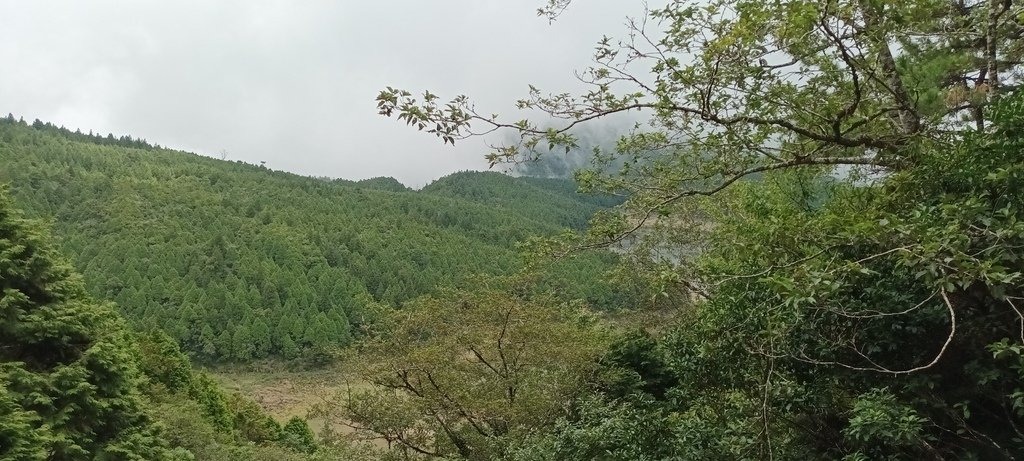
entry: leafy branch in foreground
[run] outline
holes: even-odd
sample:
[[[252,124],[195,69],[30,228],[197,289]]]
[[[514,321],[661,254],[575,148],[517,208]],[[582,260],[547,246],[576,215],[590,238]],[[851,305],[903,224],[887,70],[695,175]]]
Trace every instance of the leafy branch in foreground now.
[[[549,426],[584,388],[583,384],[604,344],[602,335],[570,306],[546,305],[484,288],[471,292],[451,292],[417,301],[390,315],[391,324],[378,339],[367,343],[364,358],[370,363],[361,376],[371,384],[365,388],[343,393],[320,408],[330,423],[347,425],[368,439],[385,440],[396,453],[433,458],[496,459],[510,441],[530,431]]]
[[[991,102],[1019,85],[1023,48],[1018,39],[1024,32],[1019,7],[1011,2],[875,2],[864,0],[797,1],[781,4],[750,1],[720,0],[709,2],[679,1],[628,21],[628,37],[618,42],[606,37],[598,43],[592,67],[578,74],[589,90],[581,94],[546,94],[531,86],[528,96],[515,104],[520,109],[534,110],[562,124],[546,128],[528,119],[509,121],[477,109],[465,95],[442,104],[438,96],[426,91],[421,99],[404,90],[387,87],[376,97],[380,114],[399,118],[450,143],[505,130],[516,134],[519,142],[495,146],[486,158],[493,164],[538,159],[547,151],[578,147],[572,129],[589,122],[637,111],[650,117],[649,126],[636,128],[620,138],[614,154],[598,155],[585,187],[631,194],[634,226],[621,229],[625,234],[643,227],[652,214],[661,213],[682,197],[715,194],[739,180],[768,171],[798,168],[847,166],[876,172],[897,171],[912,163],[930,146],[947,145],[965,128],[985,129]],[[626,168],[600,173],[616,157],[625,157]],[[570,2],[553,0],[541,12],[558,13]]]
[[[576,174],[582,185],[628,196],[626,204],[595,219],[586,234],[566,237],[570,248],[618,244],[634,259],[655,260],[666,281],[698,293],[700,300],[678,314],[682,321],[656,337],[622,337],[602,364],[590,396],[552,425],[510,445],[513,459],[1019,459],[1024,451],[1024,391],[1021,386],[1024,331],[1022,247],[1024,96],[1020,91],[1024,21],[1020,4],[1010,1],[907,1],[840,0],[768,2],[715,0],[708,2],[677,1],[630,22],[626,40],[599,42],[594,67],[579,75],[591,88],[582,95],[531,93],[517,105],[563,123],[548,129],[529,121],[507,122],[477,111],[465,96],[426,110],[402,90],[386,89],[378,100],[382,115],[404,114],[407,122],[424,124],[448,143],[505,129],[517,134],[519,142],[496,148],[488,158],[495,163],[535,159],[554,148],[574,148],[573,129],[583,123],[638,111],[651,119],[622,136],[611,153],[596,148],[593,169]],[[562,254],[565,247],[547,241],[533,243],[541,253]],[[683,305],[687,294],[665,289],[661,294]]]

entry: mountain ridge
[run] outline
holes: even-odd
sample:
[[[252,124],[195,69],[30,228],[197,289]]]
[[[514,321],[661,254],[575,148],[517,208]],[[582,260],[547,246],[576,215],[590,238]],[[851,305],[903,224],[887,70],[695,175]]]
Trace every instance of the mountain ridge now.
[[[378,311],[478,274],[499,275],[513,273],[519,265],[513,244],[535,235],[553,234],[567,227],[580,229],[599,205],[564,193],[571,185],[554,190],[529,184],[528,180],[489,173],[456,173],[415,192],[386,177],[354,182],[329,181],[162,148],[127,137],[122,141],[72,136],[51,125],[34,126],[7,119],[0,119],[0,182],[11,183],[11,197],[32,216],[49,219],[65,253],[70,254],[94,296],[115,300],[128,319],[138,326],[162,328],[193,355],[212,360],[246,360],[274,356],[315,356],[324,349],[349,344]],[[578,266],[564,265],[564,278],[593,283],[610,261],[607,255]],[[475,197],[459,190],[484,191]]]

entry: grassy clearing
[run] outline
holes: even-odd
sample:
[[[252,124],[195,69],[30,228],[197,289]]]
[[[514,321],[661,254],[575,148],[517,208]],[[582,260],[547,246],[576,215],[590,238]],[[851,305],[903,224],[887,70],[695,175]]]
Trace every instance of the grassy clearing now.
[[[366,387],[365,383],[353,381],[345,370],[338,368],[316,370],[288,371],[282,364],[266,362],[239,366],[220,367],[207,370],[226,390],[237,392],[254,400],[278,421],[283,423],[293,416],[308,418],[310,409],[348,388],[357,388]],[[309,418],[310,427],[318,433],[323,429],[324,421],[320,418]],[[333,429],[349,432],[346,427],[337,427]]]

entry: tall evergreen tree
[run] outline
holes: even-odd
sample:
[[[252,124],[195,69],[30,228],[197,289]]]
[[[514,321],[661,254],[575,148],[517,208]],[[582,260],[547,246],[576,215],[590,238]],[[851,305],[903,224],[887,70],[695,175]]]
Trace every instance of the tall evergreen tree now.
[[[145,459],[169,459],[170,453],[144,409],[138,387],[141,376],[127,341],[127,332],[118,316],[110,308],[89,298],[79,278],[50,246],[36,224],[23,218],[13,209],[4,189],[0,189],[0,458],[18,460]]]

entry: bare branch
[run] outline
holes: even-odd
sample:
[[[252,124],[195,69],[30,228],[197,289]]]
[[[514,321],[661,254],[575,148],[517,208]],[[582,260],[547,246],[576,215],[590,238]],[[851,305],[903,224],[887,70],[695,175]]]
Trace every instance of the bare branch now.
[[[685,197],[698,196],[711,196],[720,192],[742,178],[758,173],[800,166],[829,165],[855,165],[884,166],[886,163],[874,157],[826,157],[824,158],[802,158],[749,168],[724,179],[714,186],[708,189],[692,189],[679,192],[665,199],[648,209],[633,227],[609,239],[576,247],[572,251],[605,247],[619,242],[643,228],[655,213],[664,207]],[[568,251],[561,256],[568,255]]]
[[[868,367],[855,366],[835,361],[823,361],[810,358],[802,354],[798,357],[792,357],[797,360],[817,365],[828,365],[837,366],[856,371],[866,371],[897,375],[910,374],[928,369],[932,367],[938,363],[944,355],[956,334],[957,323],[955,310],[944,289],[940,289],[941,296],[944,301],[948,311],[950,320],[950,330],[946,339],[941,348],[931,361],[927,364],[907,369],[895,370],[880,366],[868,359],[874,366]]]

